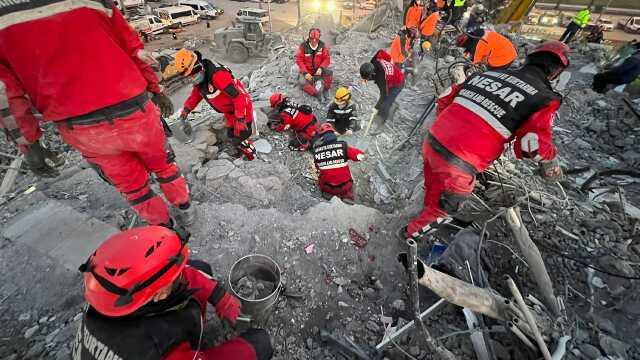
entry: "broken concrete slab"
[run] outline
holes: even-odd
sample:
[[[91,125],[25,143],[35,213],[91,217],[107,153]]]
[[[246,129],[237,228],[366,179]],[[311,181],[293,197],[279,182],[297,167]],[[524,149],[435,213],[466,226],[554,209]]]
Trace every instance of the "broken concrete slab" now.
[[[217,160],[213,160],[207,163],[206,165],[208,169],[206,177],[207,182],[215,180],[224,177],[230,173],[235,167],[230,161],[222,159]]]

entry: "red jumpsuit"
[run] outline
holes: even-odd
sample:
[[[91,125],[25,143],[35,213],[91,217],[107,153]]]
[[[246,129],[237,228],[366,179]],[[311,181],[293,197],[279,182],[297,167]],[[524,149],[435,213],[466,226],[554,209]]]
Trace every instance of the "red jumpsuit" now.
[[[310,46],[308,41],[304,41],[299,47],[296,57],[296,63],[302,76],[301,81],[305,92],[312,96],[317,95],[318,91],[314,84],[317,79],[316,73],[318,69],[322,69],[321,75],[319,75],[323,83],[323,89],[327,90],[331,87],[333,79],[333,74],[331,69],[329,69],[331,62],[330,54],[324,42],[319,41],[317,48],[315,50]],[[312,82],[307,81],[303,76],[310,73],[314,77],[314,81]]]
[[[148,99],[147,92],[156,93],[160,91],[157,78],[151,66],[140,57],[143,46],[137,35],[115,7],[104,5],[111,2],[89,1],[75,3],[63,2],[54,7],[47,3],[29,1],[23,4],[2,6],[0,19],[0,124],[23,152],[42,136],[32,110],[37,110],[45,121],[55,121],[63,140],[80,151],[88,162],[98,167],[109,181],[121,192],[143,219],[150,224],[165,224],[169,222],[169,212],[167,206],[160,197],[154,194],[149,185],[149,171],[154,173],[166,198],[174,205],[186,204],[189,200],[188,188],[175,163],[169,160],[165,147],[166,140],[156,107]],[[91,122],[69,126],[69,122],[91,119]]]
[[[513,147],[517,159],[528,158],[538,161],[555,159],[556,149],[552,141],[552,122],[561,101],[561,96],[553,91],[542,70],[532,66],[526,66],[522,69],[490,71],[472,76],[463,84],[455,85],[438,99],[437,117],[428,134],[423,146],[425,186],[424,210],[408,224],[405,235],[418,237],[433,230],[432,224],[444,221],[448,214],[454,213],[469,194],[473,191],[476,173],[486,170],[503,152],[505,145],[515,139]]]
[[[349,146],[345,141],[335,141],[333,142],[325,143],[319,146],[315,146],[313,150],[314,158],[314,162],[319,172],[319,187],[321,192],[337,196],[343,199],[354,200],[353,180],[347,160],[355,161],[359,161],[358,155],[365,153],[357,148]]]
[[[316,133],[317,128],[316,127],[317,120],[313,114],[288,106],[286,106],[281,109],[279,114],[282,122],[274,129],[279,132],[283,132],[289,128],[293,129],[298,140],[299,141],[293,143],[299,144],[302,150],[307,150],[309,142]]]

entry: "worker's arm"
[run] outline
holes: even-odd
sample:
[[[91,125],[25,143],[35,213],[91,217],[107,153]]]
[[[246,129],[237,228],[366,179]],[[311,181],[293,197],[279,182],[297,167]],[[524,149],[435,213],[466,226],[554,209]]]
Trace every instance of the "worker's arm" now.
[[[361,161],[365,159],[365,153],[361,150],[354,147],[348,146],[347,149],[347,156],[349,160],[356,161]]]
[[[293,121],[293,119],[289,113],[284,111],[280,113],[280,115],[281,123],[279,124],[275,127],[275,131],[279,132],[283,132],[289,129],[290,128]]]
[[[115,33],[122,48],[132,59],[147,82],[147,90],[153,93],[157,93],[161,92],[158,79],[152,65],[159,67],[156,60],[152,57],[150,53],[145,51],[142,43],[139,38],[138,34],[129,25],[115,5],[113,7],[113,14],[111,18],[111,22]]]
[[[194,86],[190,95],[186,100],[183,106],[183,111],[187,114],[194,110],[198,105],[202,99],[203,98],[200,92],[196,86]]]
[[[33,106],[19,81],[10,69],[0,57],[0,128],[2,128],[9,139],[16,144],[22,153],[26,153],[28,145],[35,143],[38,141],[42,134],[37,121],[32,111]]]
[[[383,60],[390,62],[392,61],[391,55],[383,49],[379,49],[374,56],[371,61],[375,65],[376,60],[380,59]]]
[[[557,152],[556,148],[552,141],[552,124],[556,113],[561,104],[559,100],[554,100],[546,106],[535,113],[516,131],[515,138],[514,151],[517,159],[527,158],[536,161],[555,159]]]
[[[331,63],[331,59],[329,51],[325,45],[322,50],[322,60],[319,66],[319,67],[324,69],[329,67]]]
[[[453,102],[455,98],[461,90],[463,84],[453,84],[448,88],[438,97],[437,101],[436,114],[438,115],[448,107]]]
[[[186,281],[190,290],[193,291],[193,297],[201,306],[204,313],[207,303],[214,306],[217,314],[221,319],[226,319],[234,325],[240,310],[240,302],[235,297],[225,290],[223,282],[218,282],[210,275],[201,270],[195,268],[187,265],[183,271],[182,276]]]
[[[490,52],[490,48],[488,44],[484,39],[480,39],[477,44],[475,51],[473,54],[473,58],[472,60],[473,64],[476,64],[487,63]]]
[[[243,119],[246,117],[247,103],[249,101],[243,88],[237,86],[230,72],[226,71],[219,71],[214,74],[211,80],[215,88],[219,89],[232,99],[234,106],[234,115],[236,118]]]
[[[306,65],[305,60],[304,43],[300,45],[295,57],[296,61],[296,63],[300,71],[303,75],[306,74],[310,73],[310,72]]]

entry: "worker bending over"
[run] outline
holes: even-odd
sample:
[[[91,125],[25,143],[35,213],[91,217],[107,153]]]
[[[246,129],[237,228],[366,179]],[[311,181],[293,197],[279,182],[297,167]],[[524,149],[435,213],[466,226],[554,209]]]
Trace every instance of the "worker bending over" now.
[[[429,130],[423,146],[425,187],[424,208],[418,217],[414,218],[402,231],[403,237],[417,239],[436,231],[438,225],[449,222],[473,190],[476,174],[484,171],[502,154],[506,144],[514,140],[513,148],[517,159],[527,158],[539,162],[541,175],[550,180],[557,180],[563,175],[556,159],[556,148],[552,142],[552,122],[561,103],[561,95],[553,91],[550,82],[559,76],[569,64],[568,47],[559,41],[551,41],[538,46],[529,53],[524,66],[516,70],[500,70],[474,74],[460,85],[454,85],[438,99],[437,118]]]
[[[241,309],[240,301],[224,289],[224,284],[213,279],[211,266],[203,261],[189,259],[187,239],[164,227],[148,226],[135,228],[115,235],[104,241],[80,269],[84,277],[84,295],[88,304],[75,338],[72,353],[73,360],[120,359],[153,360],[266,360],[271,358],[273,351],[268,334],[263,329],[251,329],[217,346],[205,347],[204,336],[208,303],[214,307],[219,318],[234,325]]]
[[[52,2],[23,1],[19,2],[2,2],[0,15],[0,127],[25,155],[24,159],[29,169],[39,176],[54,177],[58,172],[46,163],[45,159],[55,159],[54,155],[40,145],[41,131],[33,111],[37,111],[45,122],[54,122],[63,140],[80,152],[84,158],[106,180],[118,189],[137,213],[149,224],[171,226],[173,221],[166,203],[151,190],[149,173],[153,173],[165,198],[179,210],[183,224],[190,224],[195,216],[186,182],[174,160],[171,152],[166,149],[167,141],[159,115],[169,116],[174,111],[171,102],[162,92],[152,65],[157,63],[143,48],[141,41],[116,7],[110,1]]]
[[[227,67],[207,59],[203,59],[201,53],[182,48],[176,55],[175,62],[176,69],[183,75],[191,79],[194,84],[191,94],[184,103],[180,117],[184,123],[188,115],[203,99],[216,111],[224,115],[227,133],[232,145],[231,157],[243,157],[247,160],[254,160],[256,152],[250,137],[252,133],[251,124],[253,120],[253,108],[250,96],[239,79],[234,78],[232,71]],[[186,133],[191,132],[187,129]]]
[[[296,57],[296,63],[300,72],[300,82],[305,92],[312,96],[317,96],[322,103],[326,100],[325,93],[331,88],[333,79],[333,72],[329,67],[331,63],[330,54],[324,42],[320,40],[321,34],[320,29],[316,28],[310,29],[308,39],[300,44]]]
[[[516,60],[518,55],[515,47],[509,39],[502,35],[494,31],[481,29],[478,29],[470,34],[462,34],[457,37],[456,41],[456,45],[465,49],[465,56],[469,57],[474,64],[484,64],[491,70],[503,69],[507,68]]]
[[[333,125],[329,123],[324,123],[319,126],[317,135],[313,140],[313,148],[314,162],[316,167],[319,171],[319,187],[323,197],[327,199],[337,196],[347,203],[352,204],[354,200],[353,180],[348,163],[349,160],[354,161],[361,161],[365,159],[365,154],[360,150],[350,146],[344,141],[338,141]]]
[[[412,34],[410,30],[404,28],[398,31],[398,32],[392,41],[389,51],[392,61],[395,64],[402,69],[405,74],[413,72],[414,61],[413,57],[414,57],[412,46]]]
[[[640,75],[640,43],[638,42],[632,44],[636,49],[634,53],[623,61],[620,65],[614,66],[603,72],[596,74],[594,77],[592,85],[593,90],[600,93],[604,93],[614,87],[630,83],[637,79]]]
[[[326,117],[326,121],[334,126],[336,132],[341,135],[350,135],[355,131],[360,130],[360,125],[357,116],[354,104],[351,101],[351,92],[349,88],[343,87],[339,87],[336,92],[334,101],[329,106]]]
[[[307,105],[299,105],[293,102],[282,93],[273,93],[270,98],[270,104],[274,112],[270,114],[270,118],[277,118],[279,122],[274,129],[279,132],[283,132],[290,129],[293,130],[293,136],[288,145],[290,150],[305,151],[309,149],[310,145],[310,141],[316,133],[317,120],[313,114],[311,106]]]
[[[418,28],[422,20],[423,16],[423,12],[424,8],[421,0],[412,0],[409,5],[405,10],[404,15],[404,28],[411,32],[414,38],[416,37]]]

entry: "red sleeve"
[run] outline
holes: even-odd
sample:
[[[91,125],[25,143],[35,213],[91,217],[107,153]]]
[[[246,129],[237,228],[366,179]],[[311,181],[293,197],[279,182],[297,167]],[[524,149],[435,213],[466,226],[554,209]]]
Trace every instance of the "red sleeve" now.
[[[463,84],[453,84],[448,88],[438,97],[437,102],[436,115],[438,115],[453,102],[454,98],[457,96],[461,89]]]
[[[186,112],[191,112],[198,105],[202,99],[202,96],[199,90],[194,86],[190,95],[186,100],[183,106],[183,108],[188,111]]]
[[[198,302],[205,311],[208,301],[208,300],[218,283],[215,279],[205,273],[198,270],[190,266],[186,266],[183,271],[183,276],[188,284],[188,288],[195,291],[193,296]]]
[[[322,51],[323,60],[319,66],[321,68],[327,68],[330,66],[331,62],[330,54],[329,51],[326,46],[325,46]]]
[[[18,80],[8,66],[4,64],[4,60],[0,57],[0,128],[6,129],[7,133],[12,140],[19,148],[22,153],[26,152],[27,146],[38,141],[42,134],[37,121],[32,111],[33,105]]]
[[[153,93],[159,93],[161,90],[159,84],[158,78],[150,63],[156,62],[150,55],[142,56],[146,59],[141,58],[140,53],[139,53],[144,47],[137,34],[123,17],[120,11],[114,5],[113,7],[112,24],[114,29],[114,33],[118,36],[121,45],[134,62],[147,82],[148,83],[147,90]]]
[[[376,54],[374,57],[374,59],[381,59],[390,62],[392,61],[391,55],[383,49],[380,49]]]
[[[363,154],[365,153],[361,150],[354,147],[348,146],[347,149],[347,155],[350,160],[355,161],[359,161],[357,157],[359,154]]]
[[[278,132],[284,132],[285,130],[285,126],[287,125],[291,126],[293,123],[293,118],[286,112],[281,112],[279,116],[282,122],[277,126],[275,130]]]
[[[559,100],[554,100],[546,106],[535,113],[516,131],[515,136],[514,152],[518,159],[527,158],[537,161],[544,160],[553,160],[556,156],[557,150],[552,140],[552,125],[556,112],[561,104]]]
[[[304,43],[300,45],[295,57],[296,59],[296,63],[298,66],[301,73],[306,74],[310,72],[305,63],[305,56],[304,49],[303,47]]]
[[[251,344],[241,337],[236,337],[217,346],[197,352],[191,349],[190,344],[186,341],[180,344],[167,355],[163,357],[163,360],[221,360],[225,359],[242,360],[256,360],[257,358],[256,352]]]
[[[227,94],[231,99],[234,105],[234,116],[237,118],[246,118],[247,100],[247,95],[243,87],[237,84],[229,71],[216,71],[212,77],[211,81],[214,87]]]

